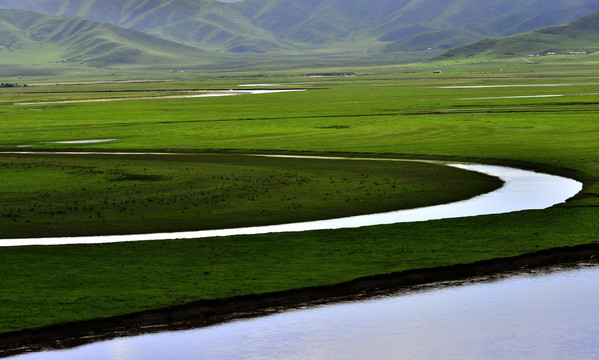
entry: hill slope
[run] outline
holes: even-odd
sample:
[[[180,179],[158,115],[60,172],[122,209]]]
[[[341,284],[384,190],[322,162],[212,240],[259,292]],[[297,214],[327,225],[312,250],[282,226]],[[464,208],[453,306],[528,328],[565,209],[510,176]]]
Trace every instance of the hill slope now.
[[[55,16],[75,16],[112,24],[122,27],[139,31],[162,38],[194,46],[201,46],[208,49],[230,49],[242,44],[249,47],[259,47],[265,50],[275,48],[284,47],[282,43],[277,43],[273,35],[266,31],[255,26],[247,19],[236,11],[232,4],[218,2],[210,0],[31,0],[1,0],[0,5],[9,8],[27,10]]]
[[[228,3],[211,0],[0,0],[0,6],[23,9],[51,15],[79,16],[145,32],[166,39],[214,50],[258,52],[309,48],[316,49],[344,49],[364,45],[380,49],[385,46],[387,51],[413,50],[430,47],[445,48],[466,44],[487,37],[503,36],[551,25],[563,24],[599,10],[599,2],[592,0],[496,0],[492,1],[470,0],[286,0],[246,0]]]
[[[30,59],[25,63],[84,62],[98,66],[116,64],[144,62],[153,63],[158,62],[175,61],[197,57],[202,54],[201,50],[153,37],[143,33],[77,17],[54,17],[21,10],[0,9],[0,56],[5,63],[13,58],[17,59]]]
[[[436,59],[455,59],[475,57],[496,58],[502,58],[545,53],[549,52],[566,53],[573,51],[599,51],[599,11],[574,21],[565,25],[547,27],[530,32],[497,39],[486,39],[473,44],[453,49],[441,55]]]
[[[566,2],[556,1],[490,1],[482,3],[476,0],[453,1],[451,6],[447,7],[444,12],[431,21],[420,24],[428,26],[428,31],[420,31],[408,36],[402,36],[398,39],[394,39],[394,35],[397,31],[406,30],[403,25],[397,30],[392,31],[385,35],[385,39],[395,41],[386,47],[385,51],[412,50],[430,47],[435,48],[447,49],[471,43],[484,38],[506,36],[538,29],[547,26],[564,24],[599,10],[599,3],[593,3],[582,1],[570,1]],[[408,21],[404,16],[400,21]],[[431,2],[430,7],[436,6]]]

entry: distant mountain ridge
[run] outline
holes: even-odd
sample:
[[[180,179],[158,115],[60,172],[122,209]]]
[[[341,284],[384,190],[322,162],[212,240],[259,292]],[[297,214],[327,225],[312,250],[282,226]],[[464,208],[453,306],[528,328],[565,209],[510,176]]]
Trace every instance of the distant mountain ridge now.
[[[599,10],[599,3],[595,0],[393,0],[244,0],[237,2],[222,2],[214,0],[0,0],[0,6],[13,9],[23,9],[50,15],[77,16],[136,30],[161,38],[211,50],[234,52],[257,52],[296,51],[304,49],[332,49],[339,51],[350,49],[404,51],[432,48],[449,48],[470,43],[484,38],[509,35],[552,25],[559,25]]]
[[[55,17],[22,10],[0,9],[0,56],[6,58],[12,55],[19,56],[23,59],[50,62],[81,62],[99,66],[118,64],[136,63],[142,58],[151,63],[157,62],[162,59],[176,61],[179,56],[186,59],[202,56],[202,50],[173,42],[156,38],[143,33],[78,17]]]
[[[452,49],[440,55],[436,59],[459,59],[476,57],[497,58],[567,54],[579,55],[599,51],[599,11],[576,20],[566,25],[545,27],[537,30],[507,37],[486,39],[469,45]]]

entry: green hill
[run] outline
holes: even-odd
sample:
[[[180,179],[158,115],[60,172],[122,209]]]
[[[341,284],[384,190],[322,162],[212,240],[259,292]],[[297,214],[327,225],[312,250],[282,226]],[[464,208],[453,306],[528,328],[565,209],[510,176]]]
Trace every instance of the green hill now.
[[[150,36],[143,33],[77,17],[54,17],[26,11],[2,9],[0,13],[0,63],[44,64],[53,63],[85,63],[96,66],[103,66],[113,64],[144,63],[166,63],[188,61],[193,58],[199,59],[203,52],[198,49]]]
[[[590,3],[582,1],[488,1],[482,5],[476,0],[463,0],[459,1],[449,1],[453,4],[447,7],[443,13],[431,20],[420,24],[426,26],[426,30],[395,38],[394,34],[409,27],[402,24],[398,30],[386,34],[382,39],[394,41],[383,50],[388,51],[415,50],[428,48],[443,49],[448,49],[467,44],[486,38],[506,36],[531,31],[547,26],[564,24],[599,10],[599,3]],[[403,22],[409,21],[405,15],[396,21]],[[429,6],[434,7],[432,2]]]
[[[211,0],[0,0],[0,6],[29,10],[50,15],[77,16],[136,30],[165,39],[213,50],[239,52],[266,52],[308,49],[335,51],[345,51],[349,49],[405,51],[433,48],[449,48],[470,43],[484,38],[509,35],[546,26],[563,24],[599,10],[599,3],[595,0],[495,0],[491,1],[469,0],[246,0],[235,2],[223,2]]]
[[[249,48],[255,48],[261,51],[284,47],[284,43],[279,43],[272,34],[254,25],[236,10],[233,5],[210,0],[43,0],[25,1],[2,0],[0,4],[10,8],[27,10],[55,16],[75,16],[112,24],[169,40],[213,50],[229,50],[243,45]]]
[[[575,51],[581,51],[593,52],[599,50],[599,11],[574,21],[568,24],[559,26],[552,26],[525,33],[502,38],[487,39],[465,46],[450,50],[440,55],[435,59],[459,59],[476,57],[487,58],[507,58],[550,53],[565,54]]]

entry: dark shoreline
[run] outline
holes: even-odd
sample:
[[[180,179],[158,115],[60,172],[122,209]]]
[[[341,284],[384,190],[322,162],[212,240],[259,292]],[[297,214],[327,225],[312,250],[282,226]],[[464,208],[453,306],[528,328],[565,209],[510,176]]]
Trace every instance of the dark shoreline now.
[[[370,276],[335,285],[313,287],[256,295],[249,295],[219,300],[203,300],[181,305],[108,318],[69,323],[36,329],[31,329],[0,334],[0,357],[5,357],[35,351],[73,347],[105,339],[171,330],[180,330],[205,326],[235,319],[259,316],[291,308],[322,303],[332,299],[345,300],[350,297],[393,290],[405,289],[412,286],[484,276],[494,275],[516,270],[537,268],[592,259],[599,256],[599,243],[549,249],[512,257],[479,261],[474,263],[403,271],[389,274]]]

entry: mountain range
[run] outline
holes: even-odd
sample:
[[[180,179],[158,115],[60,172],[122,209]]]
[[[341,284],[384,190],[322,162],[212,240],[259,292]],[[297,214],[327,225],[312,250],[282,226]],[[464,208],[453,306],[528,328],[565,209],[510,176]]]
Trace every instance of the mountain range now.
[[[545,27],[537,30],[507,37],[487,39],[468,45],[452,49],[440,55],[436,59],[481,58],[505,58],[527,56],[533,57],[547,55],[570,54],[584,54],[599,51],[599,12],[586,16],[565,25]]]
[[[392,52],[428,49],[447,49],[471,43],[485,38],[512,35],[552,25],[564,24],[599,10],[599,3],[595,0],[362,0],[246,0],[231,2],[208,0],[0,0],[0,8],[27,10],[51,16],[74,16],[105,23],[140,32],[163,39],[211,51],[239,53],[243,52],[264,53],[310,50],[339,52],[355,50]]]
[[[17,60],[25,64],[59,62],[65,63],[82,62],[95,66],[103,66],[114,64],[136,63],[142,61],[149,63],[166,60],[170,62],[187,61],[192,58],[200,59],[203,52],[199,49],[174,42],[157,38],[144,33],[77,17],[55,17],[22,10],[0,10],[0,55],[4,58],[17,55]]]
[[[49,67],[63,71],[67,66],[55,66],[50,64],[82,64],[100,67],[121,64],[133,64],[147,68],[182,67],[224,69],[248,69],[248,64],[259,62],[269,68],[289,67],[291,63],[314,67],[360,64],[397,63],[399,58],[416,62],[412,54],[429,58],[447,49],[439,58],[498,57],[520,56],[552,49],[563,51],[592,48],[599,36],[596,26],[599,22],[599,2],[586,0],[396,0],[245,0],[224,2],[215,0],[0,0],[0,61],[2,74],[30,74]]]

